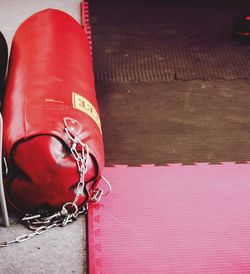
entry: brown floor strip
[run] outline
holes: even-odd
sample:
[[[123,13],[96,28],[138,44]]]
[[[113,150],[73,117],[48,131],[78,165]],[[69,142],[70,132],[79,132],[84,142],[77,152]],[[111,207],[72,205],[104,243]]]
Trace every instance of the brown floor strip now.
[[[242,80],[226,81],[222,80],[212,81],[173,81],[165,83],[148,84],[144,83],[97,83],[97,90],[102,121],[105,145],[106,165],[123,164],[136,165],[142,163],[154,163],[160,165],[167,163],[179,162],[190,164],[196,162],[215,162],[233,161],[242,162],[250,160],[250,111],[249,107],[250,97],[250,81]]]

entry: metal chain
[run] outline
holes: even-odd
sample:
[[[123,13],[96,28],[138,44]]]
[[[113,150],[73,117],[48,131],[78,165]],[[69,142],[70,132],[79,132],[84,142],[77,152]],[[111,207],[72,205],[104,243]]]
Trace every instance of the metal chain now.
[[[84,193],[84,189],[86,188],[85,178],[85,174],[87,171],[87,161],[89,157],[89,149],[87,144],[83,144],[74,132],[69,129],[70,128],[65,127],[65,131],[69,139],[68,145],[73,156],[76,162],[80,178],[76,188],[76,194],[73,202],[67,202],[62,206],[61,210],[52,215],[44,217],[40,214],[35,215],[27,214],[22,220],[28,227],[30,229],[34,231],[33,233],[21,235],[13,240],[9,241],[0,242],[0,248],[9,246],[11,244],[16,243],[20,243],[30,239],[36,235],[40,235],[55,227],[63,227],[77,219],[80,214],[83,215],[87,214],[88,206],[88,201],[84,204],[81,210],[77,205],[80,196]],[[103,190],[95,189],[93,193],[92,197],[88,197],[91,202],[99,201],[103,194]],[[110,185],[108,182],[109,189],[112,190]],[[80,146],[81,147],[79,150],[76,148]],[[87,195],[89,195],[87,191]]]
[[[41,218],[40,215],[28,216],[28,215],[21,220],[25,221],[27,225],[28,224],[29,229],[33,230],[35,232],[31,233],[28,233],[17,237],[13,240],[8,241],[0,242],[0,248],[6,247],[14,243],[20,243],[29,240],[35,236],[40,235],[55,227],[62,227],[72,222],[77,219],[78,215],[82,214],[83,215],[87,214],[87,205],[84,206],[84,207],[75,214],[67,214],[66,216],[66,212],[62,209],[61,213],[64,218],[55,220],[54,217],[56,218],[55,214],[47,218]]]

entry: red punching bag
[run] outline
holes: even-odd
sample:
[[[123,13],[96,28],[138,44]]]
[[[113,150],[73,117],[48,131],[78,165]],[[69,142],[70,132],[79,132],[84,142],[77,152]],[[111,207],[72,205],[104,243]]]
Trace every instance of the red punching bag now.
[[[72,17],[61,11],[48,9],[37,13],[26,20],[18,29],[13,39],[11,50],[6,92],[3,105],[4,135],[3,147],[9,168],[9,173],[5,185],[9,201],[17,208],[27,212],[35,212],[41,209],[45,209],[50,211],[60,209],[65,203],[75,201],[78,207],[87,202],[96,190],[104,164],[104,155],[102,133],[95,91],[92,63],[89,45],[85,32],[82,28]]]

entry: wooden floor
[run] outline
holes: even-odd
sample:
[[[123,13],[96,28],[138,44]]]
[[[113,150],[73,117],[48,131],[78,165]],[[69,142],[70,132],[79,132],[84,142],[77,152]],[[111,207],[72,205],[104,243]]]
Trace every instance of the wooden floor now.
[[[141,163],[154,163],[159,165],[177,162],[188,164],[199,162],[208,162],[215,163],[227,161],[243,162],[250,160],[250,80],[237,80],[227,81],[223,80],[205,81],[195,80],[197,81],[173,81],[165,83],[97,83],[97,91],[102,118],[105,147],[106,165],[121,164],[137,165]]]

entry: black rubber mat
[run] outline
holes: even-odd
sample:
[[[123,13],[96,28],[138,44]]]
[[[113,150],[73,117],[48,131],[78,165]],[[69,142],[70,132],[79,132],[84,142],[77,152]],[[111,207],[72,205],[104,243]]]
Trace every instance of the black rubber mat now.
[[[1,32],[0,33],[0,87],[1,87],[3,79],[4,81],[6,70],[8,56],[8,52],[7,43],[5,39],[5,38]]]
[[[197,79],[250,79],[250,43],[233,40],[232,34],[235,18],[240,14],[250,11],[250,1],[154,1],[120,1],[91,0],[90,5],[90,16],[92,28],[93,40],[94,65],[97,81],[106,81],[123,82],[134,81],[147,82],[168,81],[174,79],[186,80]]]

